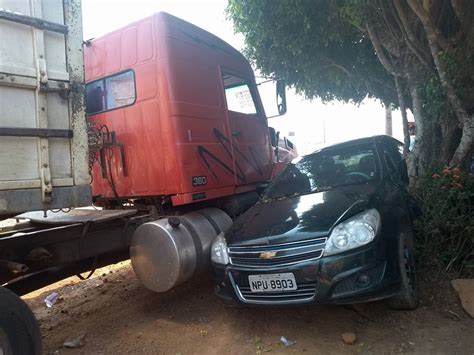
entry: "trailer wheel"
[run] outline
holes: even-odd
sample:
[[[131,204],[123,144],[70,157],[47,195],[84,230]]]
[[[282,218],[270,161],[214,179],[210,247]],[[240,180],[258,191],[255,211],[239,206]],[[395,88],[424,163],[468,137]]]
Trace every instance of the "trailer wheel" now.
[[[42,345],[40,329],[36,320],[32,312],[26,304],[15,294],[7,289],[0,287],[0,353],[6,354],[41,354]]]

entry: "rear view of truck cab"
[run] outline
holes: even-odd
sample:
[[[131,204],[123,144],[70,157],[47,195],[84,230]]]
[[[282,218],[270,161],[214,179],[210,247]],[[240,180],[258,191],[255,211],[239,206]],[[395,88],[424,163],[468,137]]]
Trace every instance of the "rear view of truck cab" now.
[[[255,190],[256,184],[270,180],[273,167],[272,151],[265,114],[258,94],[252,69],[243,56],[233,48],[213,35],[186,22],[165,13],[159,13],[92,41],[85,49],[87,116],[95,128],[106,133],[107,153],[97,154],[98,164],[93,165],[93,194],[100,200],[112,200],[118,197],[135,199],[158,198],[175,206],[224,197]]]
[[[272,139],[251,66],[239,52],[217,37],[191,24],[165,13],[159,13],[86,43],[85,52],[86,86],[86,110],[88,115],[91,159],[93,163],[92,186],[95,203],[107,208],[128,207],[150,212],[150,222],[141,225],[131,239],[130,254],[135,273],[146,287],[157,292],[164,292],[189,279],[209,265],[211,244],[218,234],[228,229],[235,217],[247,209],[258,200],[257,190],[269,181],[282,166],[275,157],[278,140]],[[278,113],[284,112],[284,102]]]

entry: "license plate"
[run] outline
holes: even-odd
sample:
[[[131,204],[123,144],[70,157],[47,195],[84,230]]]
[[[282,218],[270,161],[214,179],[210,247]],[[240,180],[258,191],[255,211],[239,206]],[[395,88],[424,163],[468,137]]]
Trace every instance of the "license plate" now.
[[[294,275],[293,273],[282,273],[280,274],[271,274],[249,275],[248,277],[250,288],[252,292],[276,292],[297,290],[297,286]]]

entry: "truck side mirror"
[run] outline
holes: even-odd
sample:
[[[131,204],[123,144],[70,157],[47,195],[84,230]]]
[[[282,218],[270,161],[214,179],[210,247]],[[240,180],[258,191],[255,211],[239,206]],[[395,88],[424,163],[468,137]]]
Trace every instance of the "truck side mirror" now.
[[[277,134],[275,128],[272,127],[268,127],[269,131],[269,134],[271,146],[275,148],[277,145],[278,144],[277,139]]]
[[[276,94],[277,104],[279,115],[283,115],[287,112],[286,95],[286,88],[284,80],[278,80],[276,84]]]

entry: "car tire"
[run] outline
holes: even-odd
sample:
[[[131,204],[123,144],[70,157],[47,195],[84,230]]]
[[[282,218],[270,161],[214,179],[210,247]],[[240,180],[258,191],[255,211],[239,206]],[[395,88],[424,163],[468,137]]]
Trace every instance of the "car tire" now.
[[[40,330],[37,322],[32,312],[25,302],[15,294],[6,288],[0,287],[0,352],[7,354],[41,354],[42,348],[42,340]]]
[[[400,271],[401,285],[401,291],[396,295],[386,300],[386,302],[389,308],[397,310],[413,310],[417,308],[418,304],[418,296],[415,264],[414,255],[414,245],[412,232],[405,232],[400,234],[398,241],[398,266]]]

